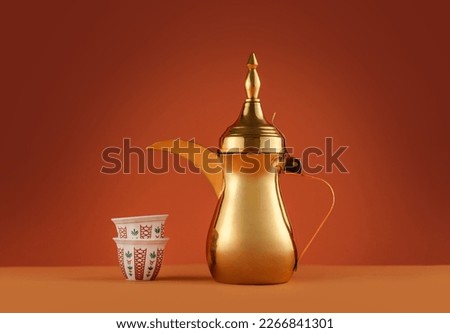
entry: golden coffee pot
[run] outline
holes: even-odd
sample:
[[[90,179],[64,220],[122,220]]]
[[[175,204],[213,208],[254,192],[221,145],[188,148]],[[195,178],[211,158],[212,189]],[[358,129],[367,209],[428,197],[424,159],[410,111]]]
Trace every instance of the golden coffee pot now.
[[[206,176],[213,187],[218,198],[217,206],[207,235],[206,254],[210,271],[214,279],[219,282],[237,284],[275,284],[288,282],[296,268],[299,257],[295,243],[293,231],[286,212],[279,186],[279,175],[284,172],[301,174],[301,165],[299,160],[290,156],[286,149],[284,136],[274,125],[268,122],[264,116],[259,98],[260,82],[257,70],[258,63],[255,54],[251,53],[247,64],[248,72],[245,82],[247,97],[237,121],[227,128],[221,137],[219,149],[217,153],[191,141],[169,140],[155,143],[148,148],[168,151],[188,159]],[[313,239],[321,227],[323,222],[313,237]]]

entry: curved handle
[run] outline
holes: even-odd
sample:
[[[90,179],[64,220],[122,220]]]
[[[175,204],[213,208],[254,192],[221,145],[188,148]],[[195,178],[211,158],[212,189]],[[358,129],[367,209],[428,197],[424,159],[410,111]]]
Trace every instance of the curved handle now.
[[[320,181],[327,185],[330,190],[332,196],[332,200],[331,205],[329,210],[311,238],[303,250],[300,254],[298,261],[302,258],[320,231],[330,215],[334,207],[335,203],[335,193],[333,188],[328,182],[321,178],[310,175],[302,171],[301,161],[297,158],[292,157],[288,156],[285,165],[284,169],[286,173],[292,173]]]

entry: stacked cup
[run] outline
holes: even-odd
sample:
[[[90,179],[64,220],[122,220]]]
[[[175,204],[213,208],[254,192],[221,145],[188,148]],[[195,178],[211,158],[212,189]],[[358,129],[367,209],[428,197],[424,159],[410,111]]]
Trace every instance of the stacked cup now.
[[[165,247],[169,239],[164,237],[165,221],[169,215],[165,214],[163,215],[156,215],[116,218],[112,219],[117,229],[118,237],[113,239],[117,246],[119,264],[121,268],[122,273],[127,280],[154,280],[157,276],[161,267],[163,259]]]

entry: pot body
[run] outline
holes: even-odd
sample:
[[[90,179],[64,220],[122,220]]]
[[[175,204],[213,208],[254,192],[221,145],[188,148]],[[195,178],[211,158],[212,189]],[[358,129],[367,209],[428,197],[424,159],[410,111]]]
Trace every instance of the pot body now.
[[[206,251],[209,268],[214,279],[218,282],[236,284],[275,284],[288,282],[296,268],[297,258],[297,252],[291,226],[286,213],[279,187],[279,174],[283,167],[283,154],[229,154],[223,155],[224,171],[224,187],[214,214],[208,234]]]

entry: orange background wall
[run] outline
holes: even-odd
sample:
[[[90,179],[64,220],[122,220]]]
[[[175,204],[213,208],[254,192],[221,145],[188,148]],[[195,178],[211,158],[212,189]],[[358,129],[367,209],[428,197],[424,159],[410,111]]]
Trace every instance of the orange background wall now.
[[[267,119],[277,112],[276,123],[297,153],[309,146],[324,147],[324,137],[334,137],[336,145],[350,145],[342,159],[351,174],[321,174],[335,186],[337,199],[335,212],[305,258],[304,263],[337,264],[450,264],[449,166],[449,26],[445,2],[287,1],[125,1],[111,2],[12,1],[1,6],[1,119],[2,129],[0,265],[87,265],[116,263],[113,217],[169,212],[166,234],[171,237],[166,258],[167,263],[204,262],[205,237],[217,198],[204,177],[192,174],[101,175],[101,151],[108,146],[120,146],[123,138],[130,137],[133,145],[143,147],[158,140],[181,137],[216,146],[220,135],[237,116],[245,96],[243,85],[249,52],[255,51],[260,62],[261,96]],[[327,210],[330,198],[326,188],[319,183],[286,174],[282,180],[282,189],[299,244],[303,246]]]

